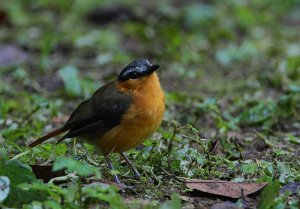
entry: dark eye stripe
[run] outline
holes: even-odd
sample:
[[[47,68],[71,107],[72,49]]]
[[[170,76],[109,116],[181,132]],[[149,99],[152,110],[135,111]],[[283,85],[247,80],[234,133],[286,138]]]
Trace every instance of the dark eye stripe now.
[[[146,74],[146,67],[144,66],[140,66],[133,68],[129,69],[122,74],[122,77],[128,79],[135,79],[142,76]]]
[[[126,76],[134,72],[136,72],[136,68],[133,68],[129,69],[122,74],[125,76]]]

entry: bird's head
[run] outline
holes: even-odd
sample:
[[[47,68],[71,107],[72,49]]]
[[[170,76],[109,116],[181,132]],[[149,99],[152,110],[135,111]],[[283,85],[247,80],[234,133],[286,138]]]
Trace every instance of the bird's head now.
[[[119,75],[118,80],[118,87],[119,91],[124,92],[139,92],[143,94],[148,92],[148,93],[152,91],[155,88],[160,88],[160,85],[158,77],[156,73],[155,72],[159,67],[159,65],[153,65],[146,59],[142,59],[144,60],[136,60],[127,65],[121,72]]]
[[[140,80],[147,77],[148,76],[154,72],[159,68],[159,65],[153,65],[146,59],[142,59],[144,60],[136,60],[127,65],[121,72],[118,77],[118,81],[121,82],[125,82],[131,80]]]
[[[153,65],[146,59],[142,59],[144,60],[136,60],[127,65],[121,72],[119,75],[118,79],[117,86],[118,91],[131,94],[152,94],[156,92],[160,92],[161,90],[159,79],[157,75],[156,71],[159,67],[159,65]]]

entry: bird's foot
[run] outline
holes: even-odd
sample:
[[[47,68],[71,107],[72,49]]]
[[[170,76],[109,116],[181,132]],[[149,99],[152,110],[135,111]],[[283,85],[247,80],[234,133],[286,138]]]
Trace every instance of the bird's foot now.
[[[134,179],[139,180],[141,176],[141,175],[130,160],[129,161],[128,157],[125,155],[126,154],[121,152],[120,154],[124,159],[127,164],[134,173],[135,176]]]

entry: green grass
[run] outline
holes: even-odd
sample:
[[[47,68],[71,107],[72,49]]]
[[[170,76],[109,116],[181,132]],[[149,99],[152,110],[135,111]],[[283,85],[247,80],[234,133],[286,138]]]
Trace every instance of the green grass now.
[[[5,20],[0,19],[0,45],[9,44],[20,49],[27,57],[25,61],[13,60],[12,64],[0,67],[0,176],[9,176],[11,184],[11,191],[0,207],[39,208],[177,208],[198,202],[180,202],[179,195],[190,196],[196,195],[170,175],[202,179],[216,179],[240,182],[269,182],[270,186],[261,194],[249,198],[250,203],[259,208],[296,208],[299,204],[299,194],[271,194],[267,191],[277,191],[288,182],[300,182],[300,117],[300,47],[299,40],[300,2],[296,0],[238,1],[213,1],[209,3],[194,1],[187,3],[164,1],[156,1],[151,4],[142,4],[137,1],[121,1],[125,11],[120,8],[116,11],[127,13],[126,19],[91,22],[88,17],[94,8],[108,8],[110,1],[39,1],[29,0],[25,1],[7,1],[0,6],[0,14],[4,14]],[[99,179],[112,180],[103,157],[97,153],[93,146],[77,140],[69,140],[56,146],[51,142],[29,150],[26,145],[38,137],[62,125],[75,106],[92,94],[95,89],[115,78],[124,65],[137,58],[148,58],[153,62],[161,65],[159,75],[165,91],[167,103],[164,121],[160,129],[142,145],[128,152],[129,158],[133,160],[142,177],[139,181],[131,179],[133,175],[118,155],[112,155],[113,164],[124,183],[135,186],[132,191],[118,192],[115,186],[109,186],[99,183]],[[57,168],[68,168],[67,182],[62,184],[43,183],[35,178],[28,165],[35,164],[41,165],[52,163]],[[199,199],[207,207],[222,201],[218,197],[203,197]],[[244,204],[242,199],[233,201],[238,205]]]

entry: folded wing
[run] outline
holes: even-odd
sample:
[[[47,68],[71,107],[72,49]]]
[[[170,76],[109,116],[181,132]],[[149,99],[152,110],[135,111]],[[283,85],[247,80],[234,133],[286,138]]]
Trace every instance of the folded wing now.
[[[99,137],[116,126],[120,124],[122,117],[129,108],[133,99],[128,95],[119,92],[115,89],[114,82],[111,82],[102,87],[95,92],[91,99],[82,102],[72,114],[62,129],[62,131],[68,131],[68,133],[62,137],[59,141],[61,141],[66,138],[76,137],[81,136],[89,138],[90,137],[95,136]]]

